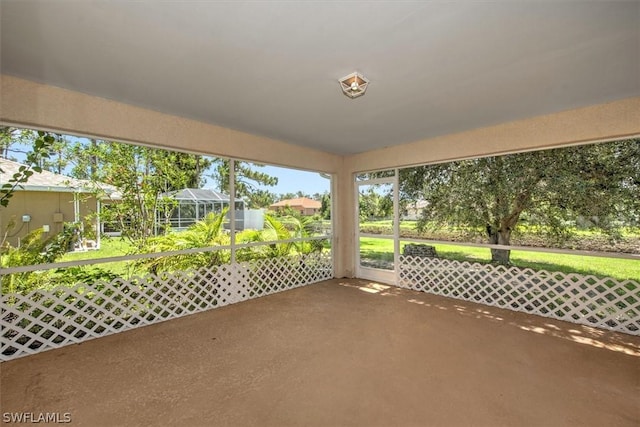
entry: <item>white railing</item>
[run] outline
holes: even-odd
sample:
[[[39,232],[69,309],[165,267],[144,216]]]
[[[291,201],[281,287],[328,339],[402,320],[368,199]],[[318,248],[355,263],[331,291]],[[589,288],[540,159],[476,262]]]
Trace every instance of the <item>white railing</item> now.
[[[92,284],[79,283],[72,287],[59,287],[49,290],[37,289],[24,294],[16,293],[1,296],[0,337],[0,362],[175,318],[259,297],[329,279],[333,277],[332,259],[330,253],[312,253],[314,254],[262,259],[169,273],[148,274],[127,279],[117,278],[109,282],[99,281]]]
[[[398,284],[402,287],[434,294],[557,319],[640,336],[640,283],[633,280],[618,280],[611,278],[598,278],[591,275],[569,274],[558,272],[540,271],[524,268],[498,266],[427,257],[399,256]]]

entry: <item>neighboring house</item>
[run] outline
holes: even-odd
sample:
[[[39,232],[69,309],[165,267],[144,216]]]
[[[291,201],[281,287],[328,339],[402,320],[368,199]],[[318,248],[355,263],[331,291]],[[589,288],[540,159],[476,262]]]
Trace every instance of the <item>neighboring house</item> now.
[[[301,215],[310,216],[314,215],[320,211],[321,207],[321,202],[311,199],[304,197],[299,198],[282,200],[278,202],[271,205],[269,209],[279,212],[287,209],[288,208],[300,213]]]
[[[96,241],[93,246],[99,246],[99,235],[96,231],[100,229],[99,215],[94,216],[87,220],[88,215],[101,212],[101,200],[108,196],[100,197],[96,196],[115,192],[114,187],[106,185],[98,187],[90,181],[77,179],[43,170],[41,173],[34,173],[27,182],[17,187],[7,207],[0,207],[0,242],[4,241],[14,246],[19,245],[21,239],[30,232],[39,228],[43,228],[46,236],[61,232],[65,223],[72,222],[83,222],[86,234]],[[6,184],[23,164],[0,158],[0,186]]]
[[[417,220],[421,217],[423,209],[428,205],[428,202],[423,200],[418,200],[418,201],[406,204],[404,215],[403,214],[402,219],[407,220]]]

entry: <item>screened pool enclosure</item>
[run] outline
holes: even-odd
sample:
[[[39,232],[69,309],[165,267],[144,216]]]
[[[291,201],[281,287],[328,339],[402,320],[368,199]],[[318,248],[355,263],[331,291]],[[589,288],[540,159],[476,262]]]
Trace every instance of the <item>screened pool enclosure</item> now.
[[[183,230],[206,217],[210,213],[219,213],[230,206],[230,199],[229,195],[209,189],[201,189],[185,188],[185,189],[164,193],[162,196],[161,209],[156,210],[156,224],[159,229],[170,227],[174,230]],[[235,200],[235,211],[236,230],[240,230],[244,229],[244,217],[245,203],[241,200]]]

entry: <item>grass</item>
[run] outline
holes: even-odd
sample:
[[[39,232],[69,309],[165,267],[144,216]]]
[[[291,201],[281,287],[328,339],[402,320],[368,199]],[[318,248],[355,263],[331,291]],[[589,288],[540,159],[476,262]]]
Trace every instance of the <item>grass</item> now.
[[[380,220],[368,220],[359,222],[360,227],[389,227],[389,228],[393,227],[393,220],[389,219],[382,219]],[[416,230],[417,221],[411,220],[400,220],[400,228],[404,230]]]
[[[72,252],[65,254],[60,261],[69,261],[89,259],[95,259],[99,258],[121,256],[130,253],[132,247],[129,242],[123,239],[106,237],[101,239],[100,249],[83,252]]]
[[[61,262],[113,257],[126,255],[131,253],[132,247],[128,241],[118,238],[110,238],[106,237],[101,239],[100,249],[83,252],[73,252],[67,253],[58,261]],[[95,266],[112,272],[121,276],[127,277],[129,270],[129,262],[125,261],[96,264]]]
[[[535,270],[542,270],[591,275],[598,277],[609,277],[620,280],[626,280],[630,279],[640,282],[640,261],[636,260],[611,258],[592,257],[551,253],[520,251],[512,251],[511,258],[513,265],[524,268],[531,268]],[[486,248],[481,248],[442,244],[434,244],[439,257],[461,261],[489,263],[491,258],[490,250]],[[362,237],[360,250],[362,258],[381,260],[393,262],[393,240],[379,239],[366,237]],[[401,250],[405,244],[401,242]]]
[[[640,261],[625,259],[593,257],[538,252],[520,251],[512,251],[511,258],[513,265],[524,268],[531,268],[537,270],[557,271],[565,273],[575,273],[600,277],[610,277],[621,280],[631,279],[640,282]],[[70,253],[66,254],[60,261],[69,261],[117,256],[124,255],[130,252],[131,246],[127,241],[117,238],[103,238],[100,250]],[[489,263],[491,258],[489,249],[442,244],[435,244],[439,257],[463,261]],[[366,259],[381,260],[393,263],[393,240],[362,237],[361,242],[361,257]],[[126,275],[128,271],[128,263],[123,261],[96,265],[120,275]]]

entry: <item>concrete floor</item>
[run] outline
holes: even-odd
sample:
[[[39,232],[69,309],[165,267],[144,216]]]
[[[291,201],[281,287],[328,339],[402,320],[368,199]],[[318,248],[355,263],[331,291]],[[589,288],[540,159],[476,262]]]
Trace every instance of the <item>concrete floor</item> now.
[[[1,412],[71,413],[72,425],[99,426],[203,425],[274,426],[502,426],[640,426],[640,339],[570,324],[356,280],[334,280],[20,359],[1,364]]]

